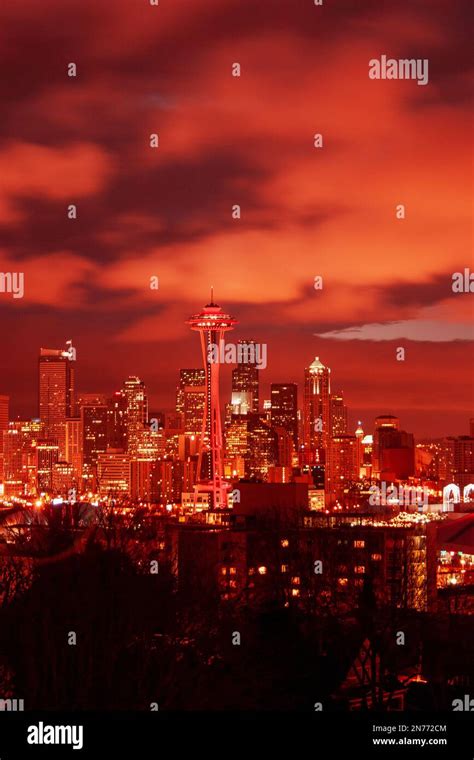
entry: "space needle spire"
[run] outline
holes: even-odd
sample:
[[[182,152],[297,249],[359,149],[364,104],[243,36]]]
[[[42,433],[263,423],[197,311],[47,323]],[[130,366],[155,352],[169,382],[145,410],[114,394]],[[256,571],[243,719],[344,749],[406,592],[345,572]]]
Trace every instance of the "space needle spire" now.
[[[226,508],[228,484],[224,480],[222,427],[221,423],[219,389],[219,359],[215,357],[215,353],[220,354],[219,350],[213,354],[213,346],[220,347],[225,332],[232,330],[237,321],[214,302],[213,288],[211,288],[211,302],[204,307],[202,311],[190,317],[186,323],[195,331],[199,332],[205,373],[206,389],[202,431],[199,448],[194,499],[195,507],[200,493],[208,494],[209,509]]]

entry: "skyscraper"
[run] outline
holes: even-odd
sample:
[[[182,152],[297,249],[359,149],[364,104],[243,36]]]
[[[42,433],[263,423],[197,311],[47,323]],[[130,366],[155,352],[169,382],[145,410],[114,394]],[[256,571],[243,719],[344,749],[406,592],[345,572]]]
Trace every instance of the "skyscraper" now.
[[[344,496],[344,490],[352,481],[356,481],[359,476],[358,453],[358,441],[356,435],[342,435],[336,436],[331,439],[327,454],[326,475],[326,504],[332,504],[337,500],[342,500]]]
[[[343,435],[347,433],[347,408],[345,404],[342,392],[341,392],[331,394],[330,400],[331,414],[330,412],[331,422],[331,436]]]
[[[250,411],[257,414],[259,410],[259,370],[255,364],[242,362],[235,367],[232,372],[232,392],[234,399],[238,398],[241,393],[245,394],[246,403],[250,403]],[[245,347],[251,347],[256,345],[255,341],[247,340],[239,340],[237,345]]]
[[[284,428],[289,434],[293,442],[294,450],[297,451],[298,445],[297,395],[297,385],[293,383],[273,383],[271,386],[271,424],[273,428]]]
[[[201,434],[203,423],[206,390],[205,369],[180,369],[180,382],[177,391],[176,411],[182,415],[184,432],[190,434]]]
[[[75,402],[75,376],[74,363],[70,352],[58,349],[47,349],[41,348],[38,364],[39,378],[39,417],[45,426],[45,433],[48,439],[57,441],[60,459],[64,459],[66,451],[66,417],[74,416]]]
[[[232,317],[224,312],[221,307],[214,303],[211,292],[211,303],[205,306],[201,312],[190,317],[187,323],[195,331],[199,331],[204,368],[205,372],[206,390],[202,431],[199,450],[197,472],[197,483],[195,487],[195,504],[200,494],[208,494],[210,508],[225,508],[227,504],[227,485],[224,481],[224,474],[222,457],[223,449],[219,391],[219,361],[214,360],[213,347],[220,346],[225,332],[232,330],[237,321]]]
[[[108,410],[106,404],[89,403],[80,405],[80,413],[82,436],[82,467],[83,475],[89,484],[93,484],[97,474],[97,466],[99,454],[105,452],[107,448],[107,432]]]
[[[126,450],[127,446],[127,396],[123,390],[114,393],[107,401],[108,412],[107,417],[107,447],[115,449],[121,449]]]
[[[304,404],[303,412],[304,436],[305,453],[310,455],[309,461],[318,459],[318,455],[321,456],[321,450],[326,451],[331,437],[330,381],[330,370],[316,357],[310,366],[305,369]]]
[[[6,496],[16,496],[33,495],[36,491],[36,448],[38,439],[44,435],[44,425],[35,419],[34,421],[20,421],[10,422],[7,429],[3,433],[4,469],[4,487]]]
[[[123,391],[127,400],[127,438],[128,452],[132,458],[136,456],[140,443],[141,436],[148,418],[148,404],[146,391],[144,382],[135,376],[131,376],[124,382]]]

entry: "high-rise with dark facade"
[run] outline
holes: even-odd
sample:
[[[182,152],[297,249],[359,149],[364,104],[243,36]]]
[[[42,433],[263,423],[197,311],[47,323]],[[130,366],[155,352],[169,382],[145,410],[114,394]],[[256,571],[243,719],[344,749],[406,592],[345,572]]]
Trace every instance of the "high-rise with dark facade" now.
[[[206,378],[204,369],[180,369],[180,381],[177,391],[176,410],[181,416],[183,423],[184,432],[190,434],[201,434],[203,425],[206,394]]]
[[[293,383],[272,383],[271,388],[271,424],[273,428],[283,428],[288,432],[291,437],[295,451],[297,451],[298,445],[297,395],[297,385]]]
[[[45,426],[45,433],[48,439],[58,442],[59,458],[64,460],[66,451],[66,418],[74,416],[75,404],[75,377],[74,362],[69,351],[58,349],[49,349],[41,348],[38,364],[39,380],[39,417]]]
[[[127,443],[128,451],[131,457],[136,456],[140,443],[145,424],[148,418],[148,401],[144,382],[135,376],[131,376],[124,382],[123,391],[127,400]]]

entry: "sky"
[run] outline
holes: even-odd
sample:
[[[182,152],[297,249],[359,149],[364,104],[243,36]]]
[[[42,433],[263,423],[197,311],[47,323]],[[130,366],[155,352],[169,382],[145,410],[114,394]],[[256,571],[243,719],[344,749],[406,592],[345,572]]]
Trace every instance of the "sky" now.
[[[0,292],[0,393],[9,394],[14,415],[37,415],[37,357],[40,347],[61,347],[71,338],[77,352],[78,389],[85,392],[113,392],[130,373],[145,380],[153,409],[172,409],[179,368],[201,365],[199,342],[184,321],[208,302],[211,285],[217,301],[239,321],[231,339],[249,338],[268,345],[268,367],[260,373],[265,399],[271,382],[298,382],[301,394],[304,369],[317,356],[331,369],[332,389],[344,392],[352,426],[360,418],[368,431],[379,413],[400,415],[402,427],[421,437],[468,434],[473,405],[473,293],[452,293],[452,274],[474,268],[472,256],[472,179],[469,0],[418,0],[325,0],[321,7],[308,0],[160,0],[157,7],[143,0],[4,0],[0,9],[0,52],[2,117],[0,121],[0,272],[25,272],[24,298]],[[369,79],[369,60],[382,57],[428,59],[430,81]],[[222,381],[225,397],[229,394],[231,368],[225,366]],[[77,219],[68,218],[68,205],[76,204]],[[322,134],[323,147],[314,147],[314,134]],[[150,289],[150,277],[159,277],[159,289]],[[77,76],[68,76],[68,64],[76,63]],[[405,219],[396,218],[399,204],[405,206]],[[231,76],[234,63],[240,63],[240,77]],[[158,134],[158,148],[150,147],[151,134]],[[399,347],[405,348],[405,361],[396,360]],[[235,204],[240,206],[241,219],[231,216]],[[323,289],[315,290],[315,277],[322,277]]]

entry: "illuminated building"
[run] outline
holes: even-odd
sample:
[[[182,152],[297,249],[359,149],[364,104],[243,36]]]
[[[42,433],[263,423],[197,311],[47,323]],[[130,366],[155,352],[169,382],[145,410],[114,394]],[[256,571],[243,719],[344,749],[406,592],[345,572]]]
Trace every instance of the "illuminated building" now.
[[[148,418],[148,402],[144,382],[135,376],[131,376],[124,382],[123,391],[127,400],[127,414],[126,418],[127,432],[127,446],[129,454],[132,458],[136,455],[141,435]]]
[[[201,434],[203,425],[204,410],[206,391],[205,369],[182,369],[180,372],[180,381],[177,393],[176,411],[181,415],[185,432],[191,434]]]
[[[277,428],[284,428],[289,434],[292,440],[295,452],[298,446],[297,394],[297,385],[293,383],[273,383],[271,386],[271,414],[270,418],[272,427]]]
[[[327,459],[326,472],[326,486],[327,502],[332,504],[336,501],[342,501],[344,497],[344,492],[348,485],[359,478],[358,456],[359,442],[355,435],[340,435],[332,438],[329,446]]]
[[[9,415],[9,396],[4,395],[0,395],[0,482],[3,482],[4,469],[3,462],[3,433],[8,429]]]
[[[362,462],[361,466],[360,477],[362,477],[370,480],[372,476],[372,464],[373,442],[373,436],[369,434],[363,436],[361,443],[362,451]]]
[[[248,461],[249,449],[248,415],[244,414],[240,415],[236,414],[232,416],[230,424],[226,425],[225,438],[225,453],[226,471],[229,477],[245,477],[246,463]]]
[[[259,371],[255,364],[247,363],[240,363],[232,370],[232,393],[238,395],[245,392],[247,399],[247,403],[251,403],[249,411],[256,413],[259,411]],[[250,340],[239,340],[237,345],[245,347],[251,347],[256,345],[254,341]]]
[[[331,434],[330,377],[330,369],[324,366],[317,356],[310,366],[305,369],[303,424],[304,443],[307,461],[324,461],[324,453],[327,449]]]
[[[117,391],[112,396],[107,399],[107,448],[127,449],[127,397],[124,391]]]
[[[267,476],[269,468],[275,466],[278,460],[278,438],[276,433],[265,419],[263,415],[251,414],[248,417],[248,448],[247,477],[252,479],[265,480]]]
[[[319,512],[313,512],[304,517],[303,523],[311,532],[313,541],[309,544],[302,536],[301,551],[307,553],[309,546],[311,556],[319,556],[325,568],[324,579],[327,590],[338,605],[356,605],[365,582],[370,582],[378,602],[396,608],[409,608],[422,612],[435,611],[437,602],[436,579],[436,534],[437,530],[436,521],[409,519],[403,520],[377,520],[368,517],[342,514],[329,515]]]
[[[36,493],[36,467],[37,463],[36,446],[38,439],[44,437],[44,425],[39,421],[17,421],[9,423],[8,428],[3,433],[4,469],[4,490],[6,496],[17,496],[32,495]]]
[[[82,468],[83,476],[90,488],[95,485],[95,478],[97,474],[97,465],[99,454],[105,452],[107,448],[107,429],[108,411],[106,403],[102,404],[91,403],[90,405],[80,405],[80,412],[82,435]]]
[[[355,432],[356,441],[357,469],[357,478],[361,478],[361,473],[363,462],[364,450],[363,446],[364,432],[362,426],[362,424],[359,420],[358,426]]]
[[[51,492],[53,489],[53,474],[54,466],[59,460],[59,445],[49,440],[38,440],[36,447],[36,461],[37,483],[37,489],[39,493],[46,492]]]
[[[343,435],[347,433],[347,408],[345,404],[342,392],[331,394],[330,401],[331,436]]]
[[[65,459],[66,449],[66,418],[75,415],[75,376],[74,363],[71,359],[69,351],[41,348],[38,362],[39,382],[39,417],[45,426],[45,433],[48,438],[58,443],[60,459]]]
[[[99,494],[103,497],[115,498],[130,495],[131,475],[130,456],[122,450],[109,449],[107,452],[102,452],[98,454],[97,465],[97,475],[99,490]]]
[[[193,330],[199,332],[206,380],[206,396],[204,410],[203,425],[199,450],[197,474],[197,483],[195,488],[196,498],[200,492],[209,494],[209,501],[211,508],[217,507],[225,508],[227,501],[227,484],[224,480],[222,453],[223,446],[220,411],[219,386],[219,361],[212,361],[211,346],[220,346],[224,333],[230,331],[236,323],[235,319],[223,311],[220,306],[213,303],[211,293],[211,303],[205,306],[201,312],[191,317],[187,322]]]
[[[66,461],[71,464],[74,479],[78,485],[78,488],[81,489],[82,468],[82,450],[83,446],[82,435],[82,428],[81,417],[73,417],[66,420]]]

